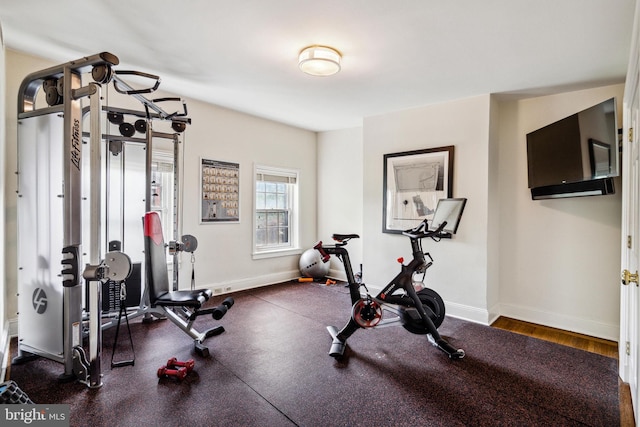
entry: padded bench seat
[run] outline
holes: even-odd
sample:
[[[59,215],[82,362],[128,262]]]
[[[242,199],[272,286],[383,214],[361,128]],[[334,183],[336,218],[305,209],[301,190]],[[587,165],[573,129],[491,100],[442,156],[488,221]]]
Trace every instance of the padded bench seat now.
[[[201,332],[197,331],[192,325],[199,316],[210,315],[216,320],[221,319],[233,304],[233,300],[230,296],[217,307],[202,308],[203,304],[212,297],[212,291],[208,289],[182,290],[171,290],[167,268],[166,251],[160,218],[157,212],[147,212],[144,218],[145,259],[146,273],[146,282],[150,308],[149,312],[161,318],[165,317],[169,319],[194,339],[195,349],[197,353],[205,357],[209,355],[208,349],[203,343],[207,338],[224,332],[224,328],[219,325]]]
[[[165,292],[156,296],[154,303],[155,305],[168,306],[186,306],[195,308],[199,308],[213,295],[210,289],[203,289],[205,290],[189,291],[190,290]]]

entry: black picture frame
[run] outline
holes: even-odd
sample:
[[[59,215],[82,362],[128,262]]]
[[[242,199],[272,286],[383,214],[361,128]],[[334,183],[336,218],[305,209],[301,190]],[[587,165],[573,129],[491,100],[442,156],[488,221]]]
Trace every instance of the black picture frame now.
[[[383,233],[401,234],[405,230],[415,227],[423,220],[432,218],[439,199],[453,197],[454,146],[444,146],[440,147],[386,154],[383,157]]]
[[[200,158],[200,224],[227,223],[238,223],[240,220],[240,203],[239,194],[240,188],[239,179],[240,175],[239,170],[241,166],[237,163]]]

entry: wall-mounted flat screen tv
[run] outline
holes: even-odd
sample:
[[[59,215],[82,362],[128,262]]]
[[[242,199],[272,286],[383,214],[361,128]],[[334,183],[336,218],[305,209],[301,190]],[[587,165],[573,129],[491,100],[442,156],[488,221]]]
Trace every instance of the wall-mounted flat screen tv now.
[[[616,101],[614,97],[598,104],[536,130],[527,134],[528,185],[532,192],[533,198],[570,197],[589,195],[608,194],[614,192],[612,177],[619,176],[619,148],[617,124]]]

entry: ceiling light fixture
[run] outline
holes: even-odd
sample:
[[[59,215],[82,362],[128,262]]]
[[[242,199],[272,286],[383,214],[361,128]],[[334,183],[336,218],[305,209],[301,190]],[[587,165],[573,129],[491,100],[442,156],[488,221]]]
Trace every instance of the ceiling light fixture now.
[[[316,76],[328,76],[337,73],[341,68],[341,54],[335,49],[325,46],[314,45],[304,48],[299,55],[299,68],[305,73]]]

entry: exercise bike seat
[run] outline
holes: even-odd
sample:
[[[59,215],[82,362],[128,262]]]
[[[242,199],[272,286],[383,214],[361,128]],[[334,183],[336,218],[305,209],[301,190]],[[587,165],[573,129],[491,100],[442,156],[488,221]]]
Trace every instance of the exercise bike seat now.
[[[332,236],[333,240],[340,242],[347,240],[349,240],[355,238],[359,238],[359,235],[355,234],[333,234]]]

